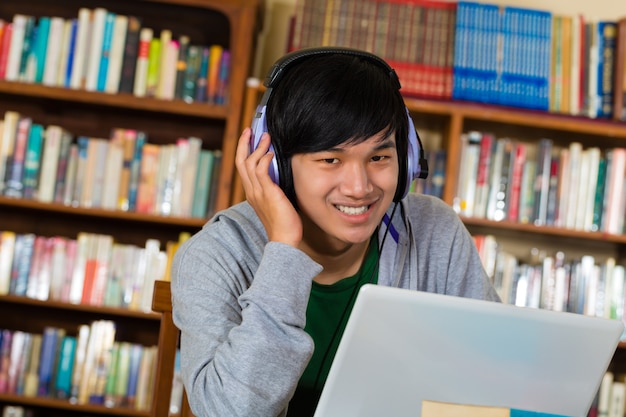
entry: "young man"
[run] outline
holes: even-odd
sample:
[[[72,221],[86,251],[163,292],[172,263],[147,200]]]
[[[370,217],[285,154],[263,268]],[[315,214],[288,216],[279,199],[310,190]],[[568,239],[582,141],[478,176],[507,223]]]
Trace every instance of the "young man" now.
[[[313,413],[359,287],[368,283],[498,301],[498,297],[483,269],[471,237],[452,209],[440,200],[422,195],[406,195],[410,181],[424,169],[419,140],[408,132],[414,131],[399,91],[400,85],[394,71],[382,60],[365,52],[333,48],[319,48],[293,53],[278,61],[267,78],[266,106],[259,114],[254,133],[246,128],[240,137],[235,160],[248,200],[218,214],[176,252],[172,273],[173,312],[176,325],[181,329],[181,368],[192,410],[198,416],[307,416]],[[265,118],[269,134],[261,132]]]

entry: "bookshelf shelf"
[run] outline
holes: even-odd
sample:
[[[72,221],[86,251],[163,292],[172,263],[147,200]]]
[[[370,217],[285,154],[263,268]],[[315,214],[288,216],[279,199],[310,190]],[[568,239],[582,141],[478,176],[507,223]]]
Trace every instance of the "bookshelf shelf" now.
[[[101,406],[72,404],[67,401],[44,398],[30,397],[26,397],[18,395],[4,394],[0,394],[0,404],[3,403],[17,404],[31,407],[35,407],[39,409],[46,409],[46,416],[59,416],[90,415],[98,415],[134,417],[147,417],[151,415],[148,411],[141,411],[118,407],[107,407]]]
[[[78,90],[16,82],[2,81],[0,83],[0,94],[7,95],[13,95],[22,97],[27,96],[36,99],[48,99],[58,102],[67,102],[87,104],[91,106],[102,106],[139,111],[211,119],[226,120],[228,116],[228,107],[203,103],[188,103],[181,100],[164,100],[152,98],[140,97],[125,93],[111,94]]]
[[[626,235],[618,235],[601,232],[590,232],[566,229],[553,226],[538,226],[530,224],[524,224],[507,221],[495,221],[466,217],[462,217],[463,221],[468,228],[473,229],[507,231],[513,234],[518,233],[540,236],[549,236],[561,238],[565,240],[576,240],[581,239],[587,241],[620,245],[626,245]]]
[[[40,300],[27,297],[8,295],[0,296],[0,305],[13,306],[21,305],[27,308],[37,308],[43,311],[59,311],[64,310],[70,312],[76,312],[101,316],[106,316],[111,318],[120,317],[131,319],[135,319],[138,321],[157,321],[161,318],[158,314],[151,312],[146,312],[121,308],[117,308],[101,306],[97,306],[82,304],[73,304],[56,301]]]
[[[97,208],[87,208],[68,206],[56,203],[45,203],[33,200],[29,200],[4,197],[0,197],[0,207],[16,209],[28,210],[41,213],[53,213],[64,214],[70,216],[81,216],[99,219],[109,219],[118,220],[121,222],[138,223],[142,223],[147,226],[151,224],[175,227],[183,229],[199,229],[206,221],[206,219],[158,215]]]
[[[110,138],[113,129],[120,128],[146,132],[147,143],[161,146],[175,144],[179,138],[196,137],[202,139],[201,150],[220,152],[222,160],[209,199],[213,203],[204,217],[173,216],[42,202],[36,199],[24,199],[0,196],[0,230],[49,238],[56,237],[75,239],[81,232],[113,236],[113,242],[143,249],[149,239],[158,240],[161,251],[166,251],[168,243],[178,241],[181,233],[193,233],[201,228],[212,213],[231,204],[235,149],[240,130],[241,110],[246,78],[251,67],[255,31],[259,23],[260,0],[80,0],[53,2],[46,0],[26,0],[19,2],[0,2],[0,20],[11,23],[15,14],[32,16],[38,21],[43,16],[57,16],[67,20],[76,18],[81,8],[94,9],[100,7],[118,15],[134,16],[140,19],[142,28],[152,28],[157,39],[164,30],[171,30],[171,40],[179,40],[180,35],[188,35],[191,45],[219,45],[231,52],[225,103],[220,105],[201,102],[187,102],[181,99],[168,100],[122,93],[115,94],[52,86],[29,82],[0,80],[0,119],[10,110],[44,126],[57,125],[71,133],[75,142],[77,137]],[[94,305],[39,300],[15,295],[0,295],[0,329],[41,335],[46,326],[65,330],[67,336],[77,336],[79,326],[102,320],[115,322],[115,341],[146,347],[158,346],[162,314]],[[89,416],[110,415],[143,417],[161,415],[165,410],[157,410],[154,402],[148,403],[149,411],[91,405],[76,405],[60,399],[14,395],[0,392],[0,411],[7,405],[18,405],[34,411],[34,415],[59,416]],[[149,394],[150,399],[161,397],[169,399],[172,387],[170,382],[160,393],[155,386]],[[157,363],[155,369],[167,368],[174,365]],[[147,302],[142,294],[141,305]]]

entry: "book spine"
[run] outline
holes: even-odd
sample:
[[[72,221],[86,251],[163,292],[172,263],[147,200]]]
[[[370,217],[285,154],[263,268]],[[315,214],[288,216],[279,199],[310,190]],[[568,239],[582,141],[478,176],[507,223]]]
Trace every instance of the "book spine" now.
[[[144,97],[147,93],[147,81],[149,61],[150,46],[153,38],[153,30],[149,28],[141,28],[139,35],[139,40],[138,51],[136,61],[133,89],[133,94],[139,97]]]
[[[118,91],[121,93],[133,93],[135,78],[136,63],[139,49],[139,40],[141,28],[141,23],[140,19],[134,16],[128,16],[128,26],[124,48],[119,85]]]
[[[110,70],[109,66],[111,55],[111,51],[116,18],[116,14],[112,12],[107,12],[104,18],[104,22],[102,38],[102,43],[100,59],[96,80],[96,91],[104,92],[106,88],[108,75]]]
[[[91,31],[91,35],[89,41],[89,45],[86,51],[87,55],[86,70],[86,78],[85,89],[88,91],[98,91],[98,77],[101,64],[102,53],[104,41],[104,34],[108,12],[104,7],[96,7],[93,11]]]
[[[46,51],[45,63],[41,80],[42,84],[49,86],[56,86],[59,67],[61,50],[63,33],[65,24],[65,19],[58,17],[51,17],[50,22],[50,26]]]
[[[86,68],[87,50],[89,42],[91,30],[92,10],[83,7],[79,9],[76,26],[75,45],[73,50],[71,62],[71,71],[69,87],[73,89],[81,89],[85,88],[86,80]]]
[[[120,82],[122,71],[123,60],[125,51],[125,44],[127,40],[128,23],[129,19],[127,15],[116,15],[114,25],[110,51],[110,55],[106,83],[104,91],[114,94],[118,92],[120,86]]]
[[[66,400],[70,398],[71,392],[71,386],[74,362],[74,357],[76,352],[77,338],[73,336],[64,336],[61,342],[59,359],[54,387],[55,387],[54,397]]]
[[[28,18],[26,15],[20,14],[13,15],[10,43],[4,77],[5,80],[10,81],[17,81],[19,77],[19,69],[25,33],[26,22]]]
[[[15,137],[15,142],[13,151],[12,162],[6,175],[4,195],[17,198],[22,198],[24,194],[23,172],[30,128],[32,124],[32,119],[25,117],[19,120]]]

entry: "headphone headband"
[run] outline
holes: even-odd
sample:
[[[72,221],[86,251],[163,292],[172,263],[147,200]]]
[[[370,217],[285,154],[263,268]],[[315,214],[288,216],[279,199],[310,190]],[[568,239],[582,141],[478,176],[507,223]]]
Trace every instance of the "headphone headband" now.
[[[286,68],[297,62],[313,56],[336,54],[350,55],[366,59],[376,64],[386,71],[394,82],[398,91],[401,87],[399,79],[395,71],[386,61],[375,55],[361,50],[349,48],[341,47],[325,46],[327,47],[316,47],[297,50],[287,54],[277,60],[269,71],[264,81],[264,86],[270,88],[275,87],[281,78]]]

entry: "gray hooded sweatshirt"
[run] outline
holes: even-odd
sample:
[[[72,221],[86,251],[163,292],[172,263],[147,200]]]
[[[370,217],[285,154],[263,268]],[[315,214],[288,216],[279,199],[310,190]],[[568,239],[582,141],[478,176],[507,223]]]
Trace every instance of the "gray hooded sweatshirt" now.
[[[313,341],[304,330],[307,305],[312,281],[323,268],[300,250],[288,245],[268,241],[264,227],[251,206],[243,202],[217,214],[197,233],[184,243],[177,252],[172,267],[172,295],[174,323],[181,329],[181,372],[192,410],[197,417],[261,416],[265,417],[284,416],[290,399],[313,352]],[[380,226],[379,243],[388,232],[379,260],[378,284],[430,292],[497,301],[498,296],[484,270],[472,238],[454,211],[441,200],[427,196],[411,194],[402,200],[390,222],[391,208]]]

